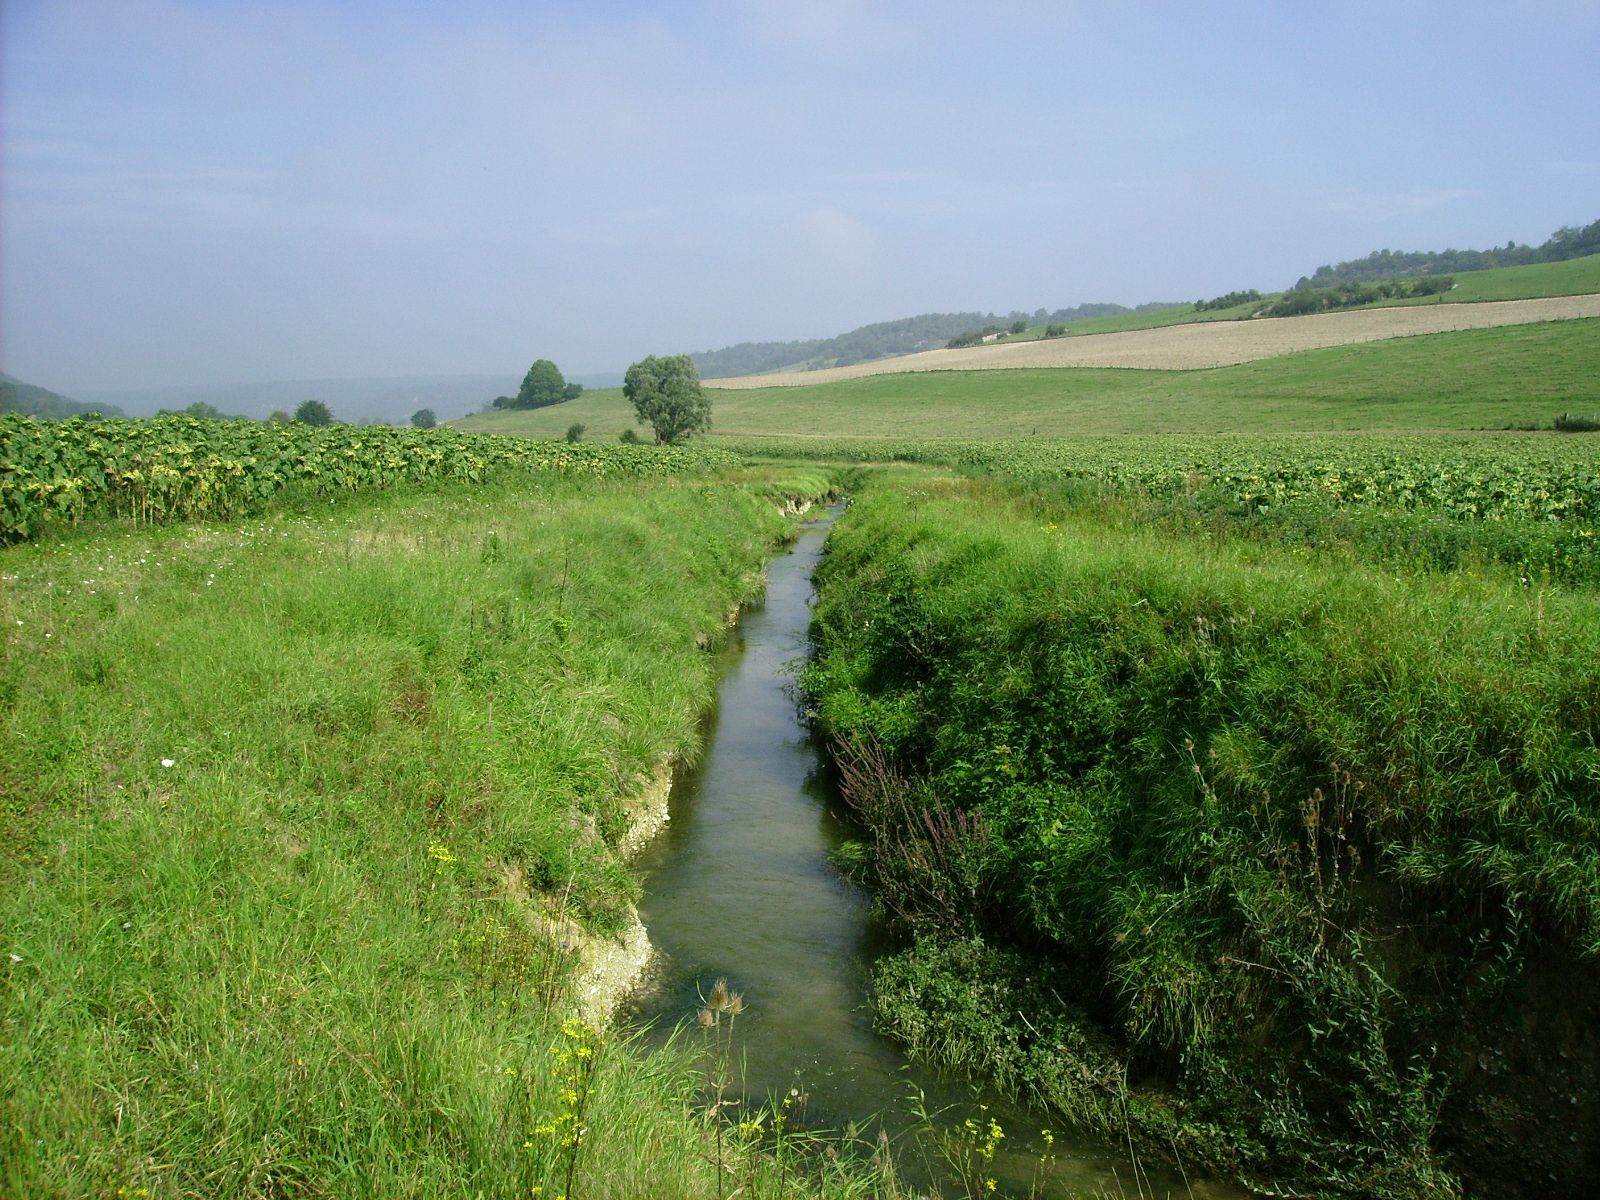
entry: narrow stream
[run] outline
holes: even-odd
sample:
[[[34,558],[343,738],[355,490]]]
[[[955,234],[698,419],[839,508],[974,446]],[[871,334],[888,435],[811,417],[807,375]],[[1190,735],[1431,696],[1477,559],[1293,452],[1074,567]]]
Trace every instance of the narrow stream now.
[[[792,669],[807,653],[812,574],[833,516],[807,522],[796,544],[770,565],[765,601],[745,612],[723,651],[719,706],[709,721],[703,760],[674,780],[668,826],[639,860],[646,879],[640,911],[659,956],[653,975],[633,998],[629,1013],[659,1044],[682,1022],[690,1022],[719,977],[745,998],[734,1041],[745,1095],[755,1108],[774,1098],[798,1097],[807,1125],[838,1130],[853,1124],[871,1139],[881,1127],[894,1142],[902,1171],[925,1182],[930,1151],[914,1147],[908,1097],[916,1088],[955,1125],[985,1104],[1007,1133],[991,1169],[1005,1195],[1026,1196],[1038,1181],[1046,1118],[909,1064],[899,1046],[873,1032],[867,993],[872,959],[890,946],[864,891],[841,877],[827,857],[845,835],[819,752],[799,716]],[[1057,1135],[1052,1165],[1037,1194],[1064,1197],[1083,1195],[1233,1197],[1244,1194],[1131,1162],[1125,1153]]]

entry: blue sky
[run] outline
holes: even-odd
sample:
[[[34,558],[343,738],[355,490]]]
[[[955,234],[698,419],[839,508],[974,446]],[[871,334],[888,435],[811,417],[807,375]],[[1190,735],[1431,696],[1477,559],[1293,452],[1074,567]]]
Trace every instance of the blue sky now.
[[[1082,4],[712,0],[701,3],[237,3],[172,0],[4,0],[0,37],[0,369],[63,392],[323,377],[513,371],[550,356],[570,374],[618,370],[642,355],[838,333],[862,323],[937,310],[1058,308],[1085,301],[1191,299],[1245,287],[1282,288],[1321,264],[1381,248],[1426,249],[1543,241],[1556,227],[1600,219],[1600,2]]]

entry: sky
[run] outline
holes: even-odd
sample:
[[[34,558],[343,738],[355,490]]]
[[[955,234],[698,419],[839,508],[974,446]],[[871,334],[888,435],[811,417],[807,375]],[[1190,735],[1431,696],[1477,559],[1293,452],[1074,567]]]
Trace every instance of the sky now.
[[[63,393],[319,378],[513,372],[550,357],[569,375],[619,371],[640,356],[833,335],[865,323],[933,311],[1033,311],[1101,301],[1193,300],[1241,288],[1282,289],[1322,264],[1388,249],[1488,248],[1600,219],[1600,0],[1144,3],[741,0],[408,3],[404,0],[0,0],[0,370]]]

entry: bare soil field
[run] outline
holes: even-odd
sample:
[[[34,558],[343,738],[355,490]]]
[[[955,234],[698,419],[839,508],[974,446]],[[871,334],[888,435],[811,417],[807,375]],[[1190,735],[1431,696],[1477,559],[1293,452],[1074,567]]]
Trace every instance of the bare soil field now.
[[[1600,316],[1600,294],[1496,302],[1395,307],[1293,317],[1171,326],[1153,329],[925,352],[835,368],[704,380],[706,387],[736,389],[810,385],[873,375],[923,371],[1068,367],[1113,367],[1183,370],[1217,367],[1323,347],[1456,330]]]

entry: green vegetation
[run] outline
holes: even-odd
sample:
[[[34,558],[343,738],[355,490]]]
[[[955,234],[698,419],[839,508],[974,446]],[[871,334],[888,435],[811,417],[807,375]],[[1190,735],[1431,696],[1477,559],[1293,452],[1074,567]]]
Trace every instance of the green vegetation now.
[[[203,401],[194,401],[181,410],[162,409],[158,411],[157,416],[185,416],[205,420],[244,420],[249,418],[227,414],[214,405]]]
[[[631,365],[626,373],[622,394],[632,405],[639,422],[652,426],[657,444],[670,445],[710,431],[710,401],[699,381],[693,361],[688,355],[650,356]]]
[[[1341,547],[1358,557],[1430,572],[1499,568],[1514,577],[1600,587],[1600,544],[1593,533],[1600,518],[1600,471],[1594,450],[1577,440],[1446,437],[1362,437],[1330,441],[1313,438],[1216,436],[1019,442],[759,443],[791,457],[862,458],[936,464],[1026,487],[1035,496],[1061,501],[1109,498],[1138,511],[1140,519],[1174,528],[1333,551]]]
[[[72,400],[49,390],[0,373],[0,414],[14,412],[43,419],[60,420],[91,413],[97,413],[107,416],[123,416],[122,411],[115,406],[93,404]]]
[[[1586,257],[1528,265],[1473,270],[1459,267],[1454,289],[1438,295],[1374,297],[1368,302],[1374,307],[1408,306],[1423,303],[1474,303],[1600,293],[1600,254],[1591,254]],[[1254,299],[1241,299],[1228,306],[1216,307],[1225,299],[1252,296],[1253,291],[1242,291],[1191,305],[1148,305],[1132,310],[1073,321],[1068,331],[1072,336],[1129,331],[1210,321],[1250,319],[1262,311],[1263,302],[1282,302],[1295,294],[1293,290],[1283,293],[1254,294]],[[1029,340],[1049,334],[1037,321],[1033,327],[1007,341]]]
[[[1585,319],[1478,330],[1468,330],[1322,349],[1210,370],[1178,371],[1078,368],[912,373],[774,389],[714,389],[719,442],[750,437],[895,438],[1053,437],[1129,433],[1461,430],[1548,427],[1556,415],[1600,413],[1600,320]],[[451,423],[458,429],[542,438],[558,438],[571,419],[608,432],[634,426],[634,416],[618,389],[594,390],[558,413],[486,414]]]
[[[1571,260],[1600,254],[1600,219],[1585,227],[1565,226],[1558,230],[1538,248],[1509,242],[1506,246],[1485,251],[1399,252],[1388,250],[1376,251],[1364,258],[1320,267],[1311,276],[1303,278],[1295,285],[1296,290],[1331,287],[1340,284],[1457,272],[1468,272]]]
[[[1140,487],[1179,468],[1178,447],[1108,442],[1096,473],[1072,445],[1053,448],[993,447],[990,482],[911,476],[863,492],[836,529],[819,579],[818,654],[805,679],[821,727],[834,740],[865,842],[854,858],[897,920],[920,938],[880,972],[879,1020],[921,1054],[992,1073],[1104,1131],[1123,1131],[1268,1189],[1404,1197],[1456,1195],[1454,1177],[1585,1179],[1597,1166],[1581,1134],[1598,1110],[1582,1081],[1592,1066],[1570,1015],[1600,1008],[1600,600],[1590,586],[1572,592],[1491,562],[1502,525],[1558,525],[1578,544],[1595,538],[1594,473],[1570,462],[1567,477],[1590,498],[1548,510],[1532,463],[1517,515],[1461,508],[1480,482],[1499,500],[1508,479],[1461,475],[1420,443],[1387,469],[1333,456],[1310,476],[1315,447],[1277,476]],[[1420,571],[1385,546],[1325,537],[1343,515],[1369,508],[1398,526],[1453,521],[1465,532],[1459,561]],[[1574,1102],[1554,1115],[1528,1084],[1496,1074],[1495,1053]],[[1235,458],[1276,460],[1280,448],[1239,440]],[[1571,981],[1558,1004],[1543,994],[1550,976]]]
[[[296,408],[293,418],[295,422],[314,427],[328,426],[334,423],[333,413],[327,405],[321,401],[312,399],[304,401]]]
[[[715,452],[669,453],[536,444],[518,439],[476,437],[449,430],[432,431],[166,418],[145,421],[77,419],[50,424],[8,414],[0,416],[0,540],[31,536],[50,525],[108,517],[152,521],[254,513],[285,491],[306,495],[330,495],[441,482],[478,482],[504,470],[542,470],[593,475],[677,473],[716,463]]]
[[[1552,263],[1467,272],[1456,275],[1456,287],[1442,298],[1444,303],[1470,303],[1528,299],[1551,296],[1600,294],[1600,254],[1582,258]],[[1398,306],[1434,301],[1422,300],[1398,300],[1390,302]]]
[[[713,661],[695,643],[717,637],[731,604],[758,591],[762,558],[787,528],[774,478],[598,479],[553,471],[409,494],[388,493],[247,522],[152,529],[108,528],[0,551],[0,737],[0,931],[0,1191],[7,1195],[248,1196],[726,1196],[737,1183],[765,1195],[862,1195],[877,1186],[863,1169],[807,1151],[803,1135],[762,1143],[750,1113],[720,1118],[693,1109],[700,1075],[681,1051],[644,1059],[623,1041],[572,1019],[574,952],[622,925],[636,886],[618,851],[635,788],[667,756],[691,756],[714,682]],[[710,1162],[719,1122],[727,1183]]]
[[[964,333],[993,326],[997,330],[1004,328],[1001,322],[1043,325],[1171,307],[1162,303],[1142,305],[1137,310],[1110,303],[1087,303],[1051,312],[1041,307],[1031,315],[1017,311],[1002,317],[992,313],[937,313],[872,324],[832,338],[785,342],[745,343],[719,350],[696,353],[692,357],[702,377],[707,379],[801,369],[841,366],[935,348]]]
[[[575,399],[584,392],[583,384],[567,383],[558,367],[551,360],[539,359],[530,366],[515,397],[497,396],[490,405],[495,409],[523,410],[544,408]]]
[[[1262,298],[1260,293],[1254,289],[1236,291],[1208,300],[1195,301],[1194,308],[1197,312],[1202,312],[1234,308],[1259,302]]]
[[[434,429],[438,423],[436,415],[432,409],[424,408],[413,413],[410,419],[410,423],[414,428],[423,429]]]
[[[1381,301],[1419,299],[1442,296],[1455,286],[1454,277],[1446,275],[1431,275],[1405,280],[1385,280],[1374,283],[1345,283],[1318,289],[1295,289],[1266,305],[1261,314],[1268,317],[1287,317],[1376,305]]]

